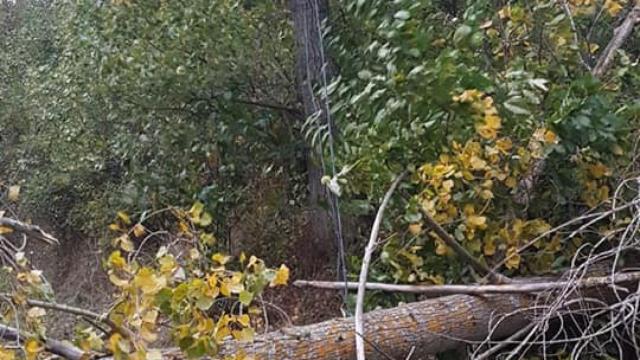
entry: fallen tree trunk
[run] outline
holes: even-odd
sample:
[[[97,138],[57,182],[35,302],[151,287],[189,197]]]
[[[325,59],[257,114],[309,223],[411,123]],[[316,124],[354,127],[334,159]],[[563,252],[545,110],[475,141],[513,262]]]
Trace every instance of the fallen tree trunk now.
[[[424,359],[426,355],[433,354],[464,346],[462,341],[481,341],[485,339],[498,320],[503,319],[492,333],[493,337],[500,338],[508,336],[522,328],[529,322],[526,312],[517,312],[530,306],[535,298],[525,295],[496,295],[482,296],[454,295],[403,305],[395,308],[373,311],[365,314],[366,329],[364,335],[367,359],[374,360],[405,359],[412,350],[414,360]],[[237,353],[240,349],[257,360],[339,360],[356,359],[353,318],[342,318],[305,326],[286,328],[259,336],[251,343],[228,342],[223,344],[220,351],[220,358]],[[178,350],[163,353],[168,358],[185,358]],[[506,316],[514,312],[514,316]]]
[[[532,308],[534,304],[540,306],[538,294],[517,294],[503,293],[483,295],[451,295],[403,305],[394,308],[372,311],[364,315],[365,327],[366,356],[368,360],[405,359],[409,353],[413,352],[411,359],[418,360],[434,354],[463,347],[469,342],[483,341],[488,338],[504,339],[532,323],[534,314]],[[224,342],[220,350],[220,357],[236,354],[240,349],[257,360],[351,360],[356,358],[353,318],[343,318],[310,325],[286,328],[258,336],[253,343]],[[577,281],[573,290],[584,287],[582,291],[568,298],[574,300],[580,297],[599,299],[604,302],[620,301],[611,290],[611,283],[605,284],[601,277]],[[608,278],[616,283],[618,291],[638,284],[637,273],[627,273]],[[185,358],[178,350],[164,353],[177,359]],[[512,287],[517,285],[506,284],[501,286]]]

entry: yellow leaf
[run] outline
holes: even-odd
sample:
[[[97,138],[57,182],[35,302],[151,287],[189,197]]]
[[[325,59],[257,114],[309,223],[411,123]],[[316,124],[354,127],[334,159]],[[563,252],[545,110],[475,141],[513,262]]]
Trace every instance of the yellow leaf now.
[[[204,208],[204,204],[202,202],[198,201],[192,205],[192,206],[188,213],[191,219],[195,222],[199,222],[202,213]]]
[[[44,350],[44,346],[38,341],[34,339],[30,339],[25,343],[24,348],[26,354],[26,358],[29,360],[36,359],[38,354]]]
[[[553,131],[549,130],[547,130],[544,134],[544,142],[548,143],[549,144],[554,144],[558,142],[557,136]]]
[[[493,238],[490,238],[486,240],[483,247],[483,251],[484,255],[488,256],[492,256],[495,254],[496,250],[495,242]]]
[[[158,338],[157,334],[153,331],[153,326],[148,325],[144,325],[140,327],[140,335],[145,342],[149,343],[154,342]]]
[[[118,211],[117,213],[117,217],[123,221],[124,223],[128,225],[131,224],[131,220],[129,216],[126,212],[122,211]]]
[[[250,325],[250,319],[249,315],[245,314],[238,316],[238,318],[236,319],[242,326],[247,327]]]
[[[496,141],[496,148],[501,152],[506,155],[512,148],[512,141],[508,138],[501,138]]]
[[[443,256],[447,254],[448,252],[448,248],[442,240],[438,239],[436,239],[436,247],[435,251],[437,255]]]
[[[144,235],[146,231],[143,225],[139,223],[133,227],[133,232],[136,237],[140,237]]]
[[[38,307],[31,307],[27,312],[27,317],[35,319],[36,318],[42,317],[46,315],[46,311],[42,308]]]
[[[454,181],[450,179],[448,180],[443,181],[442,185],[442,189],[447,193],[450,193],[452,189],[454,186]]]
[[[211,224],[212,222],[212,218],[211,214],[207,212],[203,212],[203,213],[200,219],[199,224],[201,227],[205,227]]]
[[[610,15],[614,17],[618,15],[623,9],[623,7],[620,3],[619,1],[613,0],[606,0],[604,4],[604,7]]]
[[[510,6],[506,6],[499,10],[498,14],[500,18],[501,19],[505,19],[511,17],[511,8]]]
[[[109,280],[116,286],[121,288],[125,288],[129,286],[129,282],[126,280],[120,278],[116,275],[112,273],[110,274],[109,275]]]
[[[606,176],[610,176],[611,172],[608,167],[600,162],[598,162],[598,163],[590,165],[589,166],[589,171],[591,175],[592,176],[597,179],[599,179]]]
[[[136,275],[134,279],[134,285],[140,288],[144,294],[148,295],[152,295],[158,292],[166,286],[166,279],[162,276],[158,276],[153,273],[153,270],[147,267],[143,267]]]
[[[211,245],[215,244],[216,240],[213,234],[209,233],[204,233],[200,235],[200,239],[204,245]]]
[[[484,216],[475,215],[471,215],[466,218],[467,227],[483,229],[486,228],[486,217]]]
[[[14,230],[12,228],[5,226],[0,226],[0,235],[8,234],[13,232]]]
[[[474,89],[469,89],[471,90],[466,90],[461,94],[459,96],[455,96],[453,97],[453,101],[465,103],[473,102],[479,100],[483,93],[478,90]]]
[[[127,252],[133,252],[134,250],[134,245],[127,234],[123,234],[123,235],[116,239],[116,243],[118,243],[121,249]]]
[[[422,224],[418,223],[413,223],[409,225],[409,231],[412,235],[416,236],[420,234],[422,230]]]
[[[516,247],[510,247],[507,251],[506,255],[507,257],[507,261],[506,259],[505,266],[509,269],[515,269],[519,268],[520,264],[521,258]]]
[[[237,330],[232,331],[232,334],[235,339],[241,342],[249,342],[253,341],[255,333],[253,329],[251,328],[245,328],[239,331]]]
[[[16,202],[18,201],[20,193],[20,186],[16,185],[14,185],[9,187],[8,193],[7,197],[9,201]]]
[[[121,230],[121,229],[120,225],[116,223],[113,223],[108,226],[109,230],[116,231]]]
[[[473,170],[481,170],[486,169],[487,165],[486,161],[476,156],[472,156],[470,163]]]
[[[120,250],[115,250],[117,251],[112,252],[109,257],[107,262],[110,267],[113,267],[119,269],[123,269],[126,265],[126,261],[122,256]]]
[[[282,264],[278,270],[277,270],[274,278],[271,282],[270,286],[285,285],[287,284],[289,277],[289,273],[290,273],[289,269],[286,265]]]
[[[219,287],[220,291],[221,294],[226,297],[229,297],[231,294],[230,284],[227,282],[221,282]]]
[[[620,156],[624,154],[624,151],[620,145],[616,144],[614,144],[611,150],[615,155]]]
[[[212,255],[211,259],[221,265],[224,265],[230,261],[231,257],[231,256],[220,254],[222,253],[217,253],[213,255]]]
[[[9,349],[3,348],[5,347],[0,347],[0,360],[15,360],[16,358],[15,351]]]

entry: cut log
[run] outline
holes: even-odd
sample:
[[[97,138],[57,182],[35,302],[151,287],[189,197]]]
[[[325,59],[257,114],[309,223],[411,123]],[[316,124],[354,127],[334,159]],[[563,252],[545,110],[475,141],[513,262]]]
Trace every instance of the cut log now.
[[[534,321],[533,305],[540,306],[540,294],[504,293],[500,294],[452,295],[370,312],[364,315],[365,327],[366,356],[368,360],[404,359],[412,352],[411,360],[424,360],[437,353],[463,348],[467,342],[479,342],[489,338],[497,340],[509,337]],[[235,355],[241,351],[257,360],[356,360],[353,318],[342,318],[304,326],[291,327],[257,336],[253,342],[226,341],[220,347],[219,358]],[[638,283],[638,273],[620,273],[610,279],[619,293],[614,294],[610,283],[603,283],[603,278],[593,278],[576,281],[572,294],[567,297],[567,301],[573,303],[567,307],[576,310],[578,296],[610,303],[618,302],[625,291],[636,290]],[[179,349],[162,349],[163,359],[186,359]],[[517,284],[497,285],[507,287],[521,286]],[[544,282],[544,288],[556,288]]]
[[[462,347],[464,341],[480,341],[486,338],[494,324],[505,315],[527,308],[535,298],[524,295],[495,295],[483,296],[454,295],[425,301],[412,303],[389,309],[378,310],[367,313],[364,318],[367,325],[365,332],[367,360],[405,359],[409,353],[413,350],[412,360],[426,359],[428,355]],[[241,349],[256,360],[344,360],[356,358],[353,318],[331,320],[311,325],[286,328],[259,336],[251,343],[227,342],[221,347],[220,358],[235,354]],[[528,322],[526,312],[520,312],[503,320],[493,332],[493,337],[500,338],[508,336],[525,326]],[[165,357],[178,359],[185,358],[178,350],[164,352]]]

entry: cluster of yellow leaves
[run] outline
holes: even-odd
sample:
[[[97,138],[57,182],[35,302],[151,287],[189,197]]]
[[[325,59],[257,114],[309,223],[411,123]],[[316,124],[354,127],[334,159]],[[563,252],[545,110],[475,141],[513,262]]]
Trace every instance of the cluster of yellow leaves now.
[[[568,2],[572,10],[578,14],[592,14],[595,10],[598,4],[598,0],[569,0]],[[611,16],[616,17],[624,8],[624,6],[627,2],[627,0],[605,0],[602,4],[603,9]]]
[[[35,339],[31,339],[27,340],[24,346],[26,360],[34,360],[38,358],[38,354],[42,352],[44,348],[43,344],[39,341]]]
[[[583,190],[581,193],[581,198],[585,203],[587,205],[592,208],[608,200],[610,191],[608,184],[607,186],[608,178],[613,174],[607,166],[600,162],[595,162],[593,163],[581,163],[582,167],[582,172],[581,181],[583,186]]]
[[[517,249],[523,242],[547,230],[550,226],[541,219],[526,220],[522,219],[507,220],[491,214],[497,194],[502,198],[509,198],[516,187],[520,178],[526,174],[534,159],[542,157],[546,146],[557,143],[558,139],[555,133],[547,129],[537,129],[526,146],[515,146],[509,137],[498,138],[498,132],[501,126],[500,118],[491,98],[476,90],[466,90],[461,94],[453,97],[454,101],[470,104],[477,115],[476,131],[480,138],[472,138],[463,145],[453,141],[449,152],[440,156],[437,161],[425,164],[418,171],[419,180],[425,186],[419,197],[422,210],[440,224],[453,230],[454,235],[470,252],[491,257],[499,254],[508,258],[506,266],[511,269],[517,269],[522,261]],[[439,255],[446,255],[452,252],[435,233],[430,233],[436,243],[435,252]],[[421,224],[412,224],[415,233],[421,228]]]
[[[251,341],[254,335],[250,315],[260,313],[259,309],[251,304],[253,300],[265,286],[287,285],[290,270],[283,264],[279,269],[268,269],[263,261],[254,256],[247,258],[243,253],[238,260],[241,271],[229,270],[233,257],[217,252],[211,254],[210,247],[215,241],[197,228],[210,225],[212,220],[201,203],[195,203],[189,211],[175,210],[180,240],[191,247],[176,252],[165,246],[160,247],[153,263],[142,265],[136,259],[137,251],[129,235],[140,237],[149,231],[141,224],[134,224],[126,213],[118,213],[118,219],[110,228],[119,233],[112,243],[116,248],[109,256],[106,262],[110,280],[120,291],[117,304],[109,314],[109,319],[120,328],[128,331],[113,333],[106,346],[117,359],[150,359],[158,355],[148,351],[148,345],[157,340],[158,323],[161,316],[166,316],[174,321],[172,333],[179,346],[190,356],[196,357],[215,354],[220,343],[230,337],[238,341]],[[221,301],[231,301],[244,306],[233,306],[234,313],[217,312],[213,311],[214,304]],[[100,347],[92,336],[84,336],[84,348]],[[237,359],[250,359],[238,354]]]
[[[472,89],[468,90],[465,90],[462,94],[454,96],[453,100],[457,102],[470,104],[475,114],[476,122],[475,126],[477,133],[485,139],[495,139],[501,126],[501,120],[494,105],[493,98],[476,89]]]
[[[0,347],[0,360],[15,360],[16,358],[16,354],[14,350],[5,348],[4,347]]]

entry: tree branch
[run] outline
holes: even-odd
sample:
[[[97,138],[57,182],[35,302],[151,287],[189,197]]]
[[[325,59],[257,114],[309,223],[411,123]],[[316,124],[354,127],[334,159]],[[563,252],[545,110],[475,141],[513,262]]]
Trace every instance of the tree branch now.
[[[380,226],[384,216],[384,212],[388,204],[393,193],[402,179],[406,176],[406,171],[395,178],[395,179],[386,193],[376,215],[372,228],[369,241],[366,247],[359,277],[359,282],[357,288],[357,295],[355,315],[355,330],[356,334],[364,334],[363,309],[364,298],[366,289],[365,285],[367,281],[368,270],[372,254],[377,246],[377,242]],[[365,346],[363,336],[355,336],[356,342],[356,351],[358,360],[365,360]]]
[[[502,284],[511,282],[510,279],[497,273],[472,255],[440,226],[430,215],[425,212],[424,214],[426,224],[444,241],[446,245],[453,249],[456,254],[469,264],[472,268],[478,272],[488,276],[490,282],[496,284]]]
[[[49,339],[44,340],[44,346],[47,351],[51,353],[70,360],[78,360],[87,359],[86,354],[84,351],[74,346],[55,339],[47,338]],[[19,338],[38,338],[35,335],[21,332],[14,328],[0,323],[0,338],[11,341],[15,341]]]
[[[619,49],[632,33],[635,26],[640,20],[640,2],[637,0],[635,5],[627,15],[621,25],[614,29],[614,34],[607,46],[600,56],[592,72],[595,77],[602,77],[610,67],[617,51]]]
[[[629,272],[627,273],[619,273],[612,276],[591,277],[579,280],[569,281],[558,281],[548,278],[537,282],[530,279],[516,280],[508,284],[489,285],[403,285],[369,282],[365,284],[366,289],[390,292],[421,294],[433,297],[461,294],[478,296],[490,294],[525,294],[562,289],[570,286],[575,289],[581,289],[636,281],[640,281],[640,272]],[[293,285],[299,287],[308,287],[332,290],[342,290],[345,286],[345,282],[296,280]],[[347,289],[352,290],[358,289],[359,282],[346,282]]]
[[[4,217],[0,217],[0,226],[7,227],[11,228],[16,231],[44,242],[50,245],[59,245],[59,241],[55,237],[41,229],[39,226],[28,224],[9,218]]]
[[[124,336],[124,337],[132,339],[134,335],[131,330],[118,325],[109,319],[107,315],[103,315],[93,312],[92,311],[63,304],[54,303],[37,300],[27,299],[26,301],[29,306],[35,307],[39,307],[56,311],[64,312],[89,318],[103,323],[107,325],[117,332]],[[6,294],[9,298],[10,295]]]

